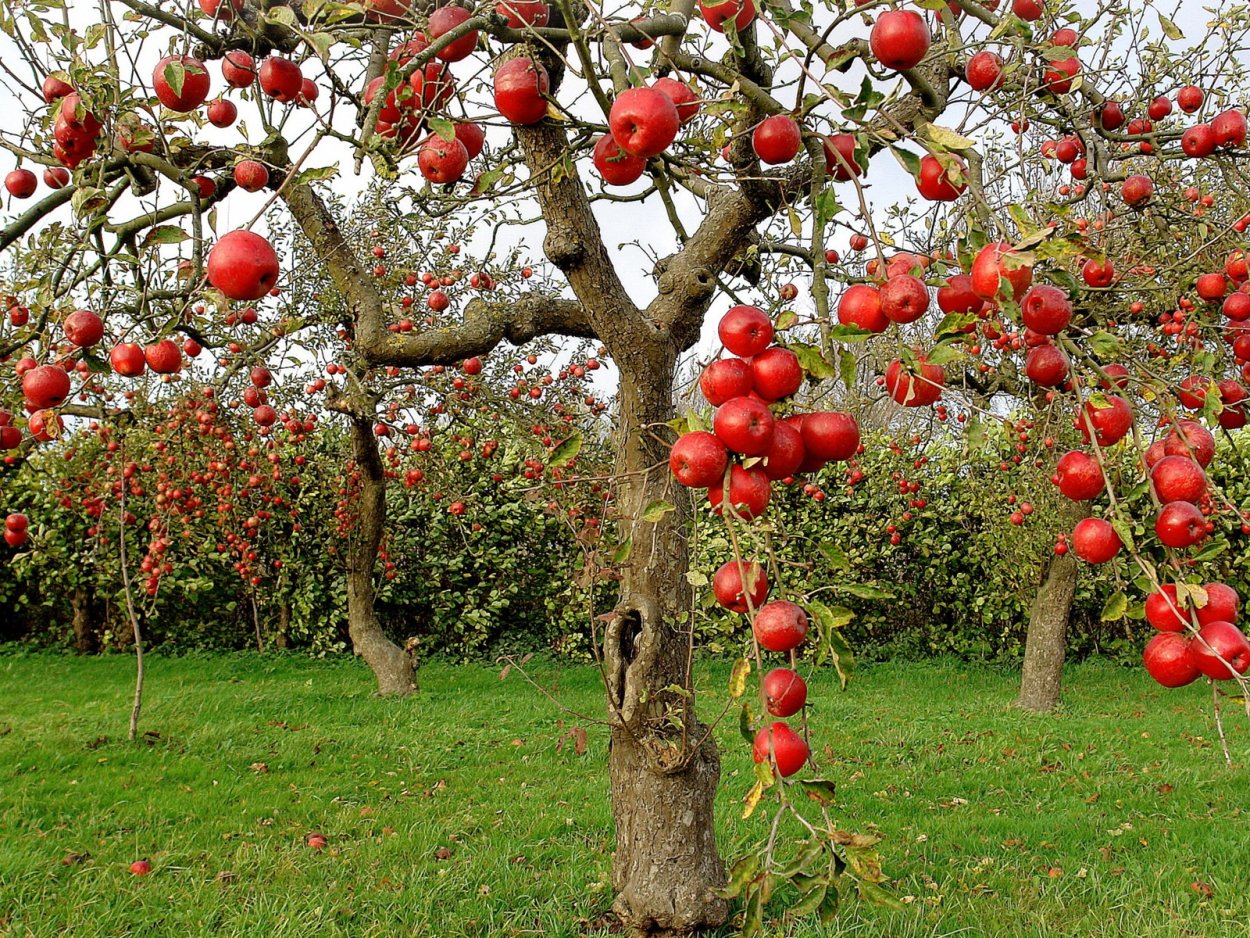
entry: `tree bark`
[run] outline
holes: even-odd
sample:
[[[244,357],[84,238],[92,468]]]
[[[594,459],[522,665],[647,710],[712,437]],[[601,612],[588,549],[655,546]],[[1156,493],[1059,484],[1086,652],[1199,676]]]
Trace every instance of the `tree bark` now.
[[[279,602],[277,622],[274,628],[275,640],[275,647],[281,650],[287,649],[289,644],[289,632],[291,617],[291,608],[290,601],[284,598]]]
[[[71,619],[74,636],[75,649],[80,654],[95,654],[98,650],[98,631],[95,619],[91,590],[84,584],[79,583],[70,594]]]
[[[667,448],[657,430],[673,416],[670,393],[677,352],[659,335],[647,348],[614,358],[621,364],[619,457],[621,536],[631,538],[632,552],[625,567],[621,599],[603,640],[612,731],[609,769],[616,838],[613,872],[616,894],[614,912],[638,935],[676,937],[724,923],[729,905],[713,892],[725,882],[724,865],[716,846],[713,804],[720,773],[719,753],[696,716],[694,698],[661,690],[670,686],[687,686],[692,607],[686,535],[691,513],[689,496],[671,481],[667,468]],[[678,507],[654,524],[640,520],[644,506],[661,497]]]
[[[348,546],[346,575],[348,626],[354,653],[364,659],[377,678],[379,695],[405,695],[417,691],[415,664],[409,654],[386,636],[376,615],[373,574],[386,516],[386,479],[370,418],[353,412],[349,417],[355,458],[361,480],[355,520]]]
[[[1018,707],[1038,712],[1049,712],[1057,707],[1061,698],[1062,674],[1066,649],[1066,634],[1077,583],[1078,563],[1071,551],[1063,555],[1052,555],[1047,563],[1045,574],[1030,611],[1019,696],[1015,702]],[[1072,507],[1062,512],[1063,518],[1073,524],[1085,515],[1074,502]]]

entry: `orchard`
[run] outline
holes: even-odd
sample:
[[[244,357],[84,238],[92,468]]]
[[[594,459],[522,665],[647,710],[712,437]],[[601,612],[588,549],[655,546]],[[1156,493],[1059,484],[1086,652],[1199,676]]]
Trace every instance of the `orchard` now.
[[[0,226],[0,513],[5,516],[1,597],[15,614],[5,641],[134,653],[128,739],[152,743],[144,700],[195,697],[145,682],[145,656],[201,648],[355,654],[369,669],[389,727],[420,752],[413,707],[450,689],[417,680],[423,662],[496,660],[510,681],[501,721],[525,695],[561,696],[532,677],[532,653],[592,670],[601,686],[593,722],[604,730],[610,827],[601,911],[617,929],[647,937],[828,927],[873,905],[907,915],[890,868],[906,861],[874,815],[848,813],[839,790],[857,776],[834,750],[830,719],[857,692],[854,658],[952,654],[1020,662],[1016,719],[1058,720],[1068,650],[1133,659],[1124,685],[1203,701],[1188,733],[1214,733],[1205,758],[1239,771],[1250,717],[1250,641],[1243,630],[1250,535],[1245,426],[1250,419],[1250,10],[1027,0],[806,3],[754,0],[599,7],[569,0],[436,5],[403,0],[46,2],[1,12],[7,198]],[[339,856],[321,825],[297,840],[307,854]],[[128,871],[158,882],[162,865],[143,852]],[[586,752],[581,724],[558,738]]]

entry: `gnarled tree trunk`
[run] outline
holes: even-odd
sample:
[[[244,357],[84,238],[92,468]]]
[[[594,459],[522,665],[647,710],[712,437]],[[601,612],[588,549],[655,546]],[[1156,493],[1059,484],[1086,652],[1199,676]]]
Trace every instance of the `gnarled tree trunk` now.
[[[1066,649],[1066,634],[1077,583],[1078,562],[1070,551],[1063,555],[1052,555],[1047,562],[1044,577],[1031,607],[1022,672],[1020,692],[1015,704],[1020,708],[1046,713],[1058,706],[1061,697],[1062,675]],[[1063,519],[1073,525],[1086,515],[1076,503],[1062,512]]]
[[[609,767],[616,845],[614,860],[615,911],[625,924],[645,935],[683,935],[724,922],[728,904],[712,891],[725,883],[725,869],[716,846],[713,805],[720,769],[719,753],[695,714],[694,700],[660,690],[671,685],[686,686],[692,619],[691,589],[686,579],[688,551],[686,536],[691,510],[688,495],[671,481],[667,468],[667,449],[656,428],[672,417],[670,397],[675,355],[661,338],[651,348],[615,359],[621,363],[619,473],[623,480],[620,498],[623,537],[632,538],[632,553],[625,567],[621,600],[603,641],[610,715],[613,721]],[[654,524],[640,520],[645,505],[662,497],[678,506]]]
[[[386,517],[386,483],[384,470],[369,417],[358,413],[349,414],[354,454],[360,476],[360,491],[356,507],[355,519],[348,545],[346,574],[348,625],[354,652],[365,661],[377,677],[379,693],[383,695],[402,695],[412,693],[417,689],[415,666],[410,655],[386,636],[376,615],[373,575]]]
[[[74,636],[75,650],[80,654],[95,654],[98,650],[98,628],[94,613],[94,605],[91,590],[84,584],[80,583],[70,592],[71,620]]]

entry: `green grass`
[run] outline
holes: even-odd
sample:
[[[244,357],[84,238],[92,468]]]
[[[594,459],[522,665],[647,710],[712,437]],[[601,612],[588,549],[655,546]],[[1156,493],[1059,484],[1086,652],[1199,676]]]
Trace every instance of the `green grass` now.
[[[243,656],[151,658],[141,745],[125,742],[132,662],[126,658],[9,657],[0,665],[0,935],[151,936],[604,936],[611,842],[603,730],[592,726],[586,754],[556,744],[574,721],[514,674],[502,683],[493,668],[428,664],[420,696],[403,702],[375,699],[367,670],[356,661]],[[892,889],[910,903],[902,914],[849,903],[834,927],[775,920],[769,934],[801,936],[1190,936],[1210,938],[1250,934],[1250,793],[1244,761],[1250,742],[1244,715],[1230,713],[1230,741],[1239,765],[1226,770],[1212,736],[1208,696],[1202,685],[1167,694],[1138,671],[1093,662],[1070,669],[1065,709],[1043,718],[1011,710],[1016,676],[1007,671],[936,662],[866,668],[843,696],[825,676],[813,681],[815,736],[825,744],[824,774],[838,782],[838,816],[847,828],[879,831]],[[725,754],[720,809],[722,850],[762,834],[764,820],[740,821],[738,802],[749,786],[750,755],[729,720],[720,734]],[[567,706],[599,714],[600,690],[592,668],[543,662],[533,674]],[[727,665],[703,669],[706,709],[723,699]],[[318,853],[302,843],[312,829],[326,833],[331,847]],[[129,875],[128,864],[145,856],[155,867],[146,879]]]

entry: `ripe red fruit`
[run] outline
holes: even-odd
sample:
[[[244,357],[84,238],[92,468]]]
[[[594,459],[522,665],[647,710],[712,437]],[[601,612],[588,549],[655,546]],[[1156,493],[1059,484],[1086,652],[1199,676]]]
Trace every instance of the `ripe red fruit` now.
[[[1247,138],[1247,119],[1244,113],[1234,108],[1223,112],[1210,123],[1218,145],[1230,148],[1243,146]]]
[[[1034,383],[1042,387],[1058,387],[1067,380],[1070,370],[1070,363],[1067,355],[1057,346],[1046,344],[1032,348],[1026,356],[1025,370],[1028,378]]]
[[[136,876],[147,876],[151,871],[151,866],[149,862],[145,860],[139,860],[132,863],[129,868],[129,871]]]
[[[466,169],[469,159],[467,150],[463,143],[453,137],[450,142],[435,133],[423,143],[418,152],[418,167],[424,178],[436,183],[453,183],[460,179]]]
[[[1072,305],[1066,294],[1058,288],[1047,284],[1039,284],[1030,288],[1021,302],[1021,318],[1027,327],[1042,335],[1055,335],[1064,330],[1070,323],[1073,312]]]
[[[753,372],[749,363],[739,358],[716,360],[707,366],[700,378],[700,389],[707,401],[714,406],[719,406],[732,398],[749,395],[753,386]]]
[[[1225,275],[1221,272],[1204,273],[1198,277],[1195,286],[1196,291],[1201,298],[1208,301],[1213,301],[1222,299],[1227,291],[1228,285]]]
[[[977,91],[982,92],[994,89],[1001,85],[1003,78],[1003,66],[1002,59],[995,53],[988,51],[979,51],[969,59],[965,69],[965,78],[970,87]]]
[[[863,175],[864,169],[854,160],[857,143],[855,135],[844,133],[827,136],[822,142],[826,163],[826,172],[832,176],[835,181],[845,181]],[[852,248],[856,250],[863,249],[854,247],[859,238],[863,240],[866,247],[866,239],[861,235],[853,235],[851,239]]]
[[[747,599],[749,595],[751,607],[758,609],[766,600],[770,587],[769,582],[762,566],[757,563],[745,561],[740,563],[735,559],[727,562],[720,567],[713,576],[713,591],[719,604],[733,612],[744,613],[748,610]],[[747,586],[744,594],[744,581]]]
[[[899,71],[913,68],[921,62],[928,51],[931,39],[927,25],[922,15],[910,10],[887,10],[879,15],[870,33],[869,43],[872,53],[883,67]]]
[[[799,471],[804,462],[805,452],[799,428],[790,421],[774,421],[773,436],[769,449],[765,453],[761,467],[769,480],[782,480]]]
[[[1214,621],[1202,627],[1189,643],[1189,657],[1195,667],[1204,675],[1216,680],[1231,680],[1235,674],[1244,674],[1250,666],[1250,643],[1240,629],[1226,621]]]
[[[920,171],[917,183],[918,191],[923,198],[932,201],[954,201],[967,189],[966,168],[958,157],[951,156],[947,159],[954,162],[958,182],[953,182],[948,174],[947,166],[935,156],[927,155],[920,160]]]
[[[972,288],[971,278],[967,275],[959,274],[950,277],[937,291],[937,303],[943,313],[972,314],[980,312],[986,303]]]
[[[786,652],[799,646],[805,640],[809,625],[808,616],[802,608],[791,602],[779,600],[768,603],[758,609],[752,627],[756,639],[765,650],[776,652]]]
[[[153,88],[162,105],[174,111],[185,113],[196,109],[207,99],[212,81],[203,63],[192,56],[166,56],[157,63],[153,73]]]
[[[427,32],[431,42],[438,39],[472,17],[472,13],[463,7],[449,5],[438,8],[430,14]],[[478,41],[478,31],[473,30],[436,53],[436,57],[447,62],[462,61],[474,52]]]
[[[1064,496],[1074,501],[1087,501],[1098,497],[1104,491],[1105,482],[1100,466],[1095,458],[1080,450],[1071,450],[1058,460],[1055,475],[1051,478]]]
[[[746,469],[736,464],[730,468],[729,497],[730,503],[736,513],[745,520],[751,520],[761,516],[767,508],[771,495],[771,486],[767,475],[758,468],[754,467]],[[723,509],[724,493],[723,477],[714,484],[709,486],[708,495],[709,502],[715,514],[720,515]]]
[[[283,57],[270,55],[262,63],[259,70],[260,87],[263,92],[278,101],[284,103],[294,102],[301,92],[303,77],[298,65],[294,62]]]
[[[1148,642],[1143,651],[1143,665],[1152,678],[1165,687],[1174,688],[1185,686],[1196,680],[1200,673],[1189,651],[1189,644],[1184,637],[1174,632],[1164,632],[1155,636]]]
[[[1042,0],[1013,0],[1012,5],[1012,11],[1016,16],[1022,20],[1031,22],[1041,18],[1045,11],[1045,8]]]
[[[712,433],[705,431],[692,431],[681,436],[674,444],[670,453],[669,466],[675,478],[684,485],[691,487],[711,487],[721,483],[728,463],[728,452],[723,443]]]
[[[1091,259],[1084,264],[1082,270],[1082,278],[1088,286],[1106,288],[1114,281],[1115,272],[1113,263],[1109,258],[1101,263]]]
[[[1170,114],[1172,109],[1171,100],[1166,96],[1157,96],[1149,105],[1147,111],[1151,120],[1156,121],[1161,120]]]
[[[750,397],[736,397],[719,406],[714,416],[714,428],[716,435],[731,451],[749,456],[761,455],[767,451],[772,441],[774,418],[767,405]]]
[[[104,332],[104,325],[99,316],[89,310],[77,310],[66,317],[63,328],[66,339],[72,344],[80,348],[92,347],[102,339]]]
[[[705,3],[700,0],[698,9],[710,29],[717,32],[724,32],[726,22],[732,22],[735,31],[741,32],[755,19],[756,9],[753,0],[725,0],[719,3]]]
[[[1087,443],[1090,441],[1090,427],[1099,446],[1108,447],[1118,442],[1128,433],[1132,425],[1132,412],[1130,406],[1122,397],[1108,394],[1091,400],[1079,411],[1075,423]]]
[[[1222,313],[1230,320],[1237,322],[1243,322],[1250,318],[1250,294],[1235,292],[1226,297],[1222,305]]]
[[[207,266],[208,282],[230,299],[248,301],[260,299],[276,284],[279,271],[278,256],[266,238],[246,230],[236,230],[221,237],[210,251]]]
[[[328,843],[327,838],[322,834],[318,832],[311,832],[306,837],[305,842],[308,847],[318,850],[325,848]]]
[[[6,175],[4,184],[6,189],[14,198],[21,199],[29,198],[36,191],[38,182],[37,178],[31,170],[22,168],[13,170]]]
[[[751,361],[752,383],[753,389],[762,398],[768,401],[776,401],[788,397],[798,390],[802,382],[803,370],[796,355],[788,349],[780,347],[771,347],[756,355]]]
[[[1152,592],[1145,600],[1145,615],[1147,620],[1153,627],[1162,632],[1183,632],[1190,623],[1188,603],[1182,603],[1178,598],[1178,590],[1175,584],[1162,584],[1160,591]]]
[[[1191,158],[1204,158],[1211,155],[1215,151],[1217,144],[1215,133],[1210,125],[1205,123],[1200,123],[1185,130],[1181,138],[1181,147],[1184,153]]]
[[[721,319],[718,325],[718,335],[722,343],[731,353],[745,358],[749,358],[762,352],[772,341],[774,330],[773,325],[767,314],[757,307],[745,305],[739,305],[731,308]]]
[[[896,403],[909,407],[927,406],[939,400],[945,381],[945,374],[942,366],[927,363],[923,355],[917,354],[917,368],[906,367],[900,359],[893,360],[887,367],[885,374],[885,388]]]
[[[970,272],[972,289],[980,296],[986,299],[995,299],[1005,283],[1010,286],[1012,299],[1017,299],[1032,284],[1032,267],[1020,264],[1014,257],[1018,254],[1011,245],[1005,242],[995,242],[987,245],[981,249],[974,261]]]
[[[1192,420],[1179,420],[1163,441],[1165,455],[1189,456],[1194,459],[1205,469],[1214,458],[1215,442],[1213,435],[1201,424]]]
[[[1057,95],[1066,94],[1071,91],[1073,80],[1080,71],[1081,67],[1079,59],[1074,56],[1066,59],[1051,62],[1049,67],[1043,72],[1043,82],[1051,92]]]
[[[605,182],[611,185],[628,185],[640,178],[646,169],[646,158],[627,154],[609,133],[600,137],[593,150],[593,162]]]
[[[152,372],[159,374],[174,374],[180,372],[182,363],[181,350],[177,343],[170,339],[165,339],[147,346],[144,351],[144,356],[148,366]]]
[[[908,274],[899,274],[889,278],[878,292],[881,313],[895,323],[910,323],[919,319],[927,312],[929,304],[929,295],[927,287],[920,279]]]
[[[41,88],[43,98],[46,103],[51,103],[72,93],[74,88],[65,81],[54,75],[49,75],[43,80]]]
[[[766,674],[762,683],[767,700],[766,707],[771,715],[778,717],[787,717],[796,713],[805,705],[807,697],[807,686],[803,679],[794,671],[788,668],[775,668]]]
[[[1137,207],[1146,203],[1152,196],[1154,187],[1153,182],[1149,177],[1140,174],[1136,174],[1125,178],[1121,188],[1121,195],[1126,204],[1132,207]]]
[[[234,88],[244,88],[249,86],[257,77],[254,59],[249,53],[232,49],[224,55],[221,68],[223,78],[227,84]]]
[[[652,85],[654,89],[663,93],[673,102],[678,112],[679,120],[682,125],[686,124],[698,114],[700,107],[699,99],[693,90],[685,83],[669,77],[663,77],[656,80]]]
[[[1189,548],[1206,537],[1205,518],[1202,513],[1194,504],[1184,501],[1176,501],[1164,505],[1156,518],[1155,531],[1160,541],[1166,546],[1179,549]]]
[[[233,176],[236,183],[239,187],[249,192],[255,192],[265,187],[269,180],[269,172],[265,165],[255,160],[243,160],[235,166]]]
[[[64,188],[70,181],[70,173],[63,167],[58,166],[56,167],[49,167],[44,170],[42,176],[45,185],[54,190]]]
[[[1224,583],[1213,582],[1205,585],[1206,603],[1197,609],[1197,617],[1200,627],[1215,621],[1223,621],[1235,623],[1238,617],[1240,600],[1237,591]]]
[[[680,121],[674,102],[663,92],[650,87],[630,88],[617,96],[612,105],[609,116],[609,125],[613,136],[621,148],[631,155],[646,158],[653,157],[664,151],[674,140],[680,126]]]
[[[1208,484],[1205,472],[1197,462],[1187,456],[1165,456],[1153,466],[1151,473],[1151,482],[1160,501],[1166,503],[1177,501],[1185,501],[1197,504],[1207,492]]]
[[[1102,564],[1112,559],[1120,550],[1123,545],[1119,536],[1108,521],[1098,518],[1087,518],[1077,523],[1073,531],[1072,546],[1078,557],[1091,564]]]
[[[232,101],[222,98],[217,98],[208,105],[206,112],[209,122],[219,128],[227,128],[234,124],[238,115],[238,108]]]
[[[850,414],[830,411],[818,411],[804,415],[800,428],[805,454],[805,467],[810,460],[816,460],[821,463],[848,460],[855,454],[860,442],[859,426]]]
[[[501,0],[496,4],[495,11],[506,18],[509,26],[515,29],[520,29],[530,26],[541,27],[548,23],[550,15],[550,5],[540,0]]]
[[[868,284],[852,284],[843,294],[838,305],[838,319],[842,325],[851,325],[877,333],[884,332],[891,322],[883,311],[880,290]]]
[[[547,112],[547,103],[544,97],[549,88],[548,73],[544,67],[527,57],[519,57],[503,63],[495,72],[493,81],[495,106],[503,117],[514,124],[527,125],[541,121]]]
[[[787,777],[799,771],[807,761],[810,754],[808,744],[785,723],[778,721],[758,731],[753,744],[753,759],[757,764],[769,761],[769,752],[770,740],[777,771],[783,777]]]
[[[1176,101],[1181,110],[1187,113],[1192,113],[1201,108],[1204,100],[1204,92],[1196,86],[1190,85],[1183,87],[1178,91]]]
[[[126,342],[117,344],[111,351],[109,357],[111,367],[116,374],[125,377],[136,377],[142,374],[146,367],[145,357],[142,347],[135,343]]]
[[[22,378],[22,389],[25,400],[32,408],[40,410],[58,406],[66,400],[70,393],[71,387],[70,378],[64,369],[55,365],[40,365],[26,372]]]
[[[754,151],[762,162],[772,165],[787,163],[795,157],[801,148],[801,134],[799,126],[794,119],[786,115],[773,115],[763,120],[753,131],[752,142]]]

